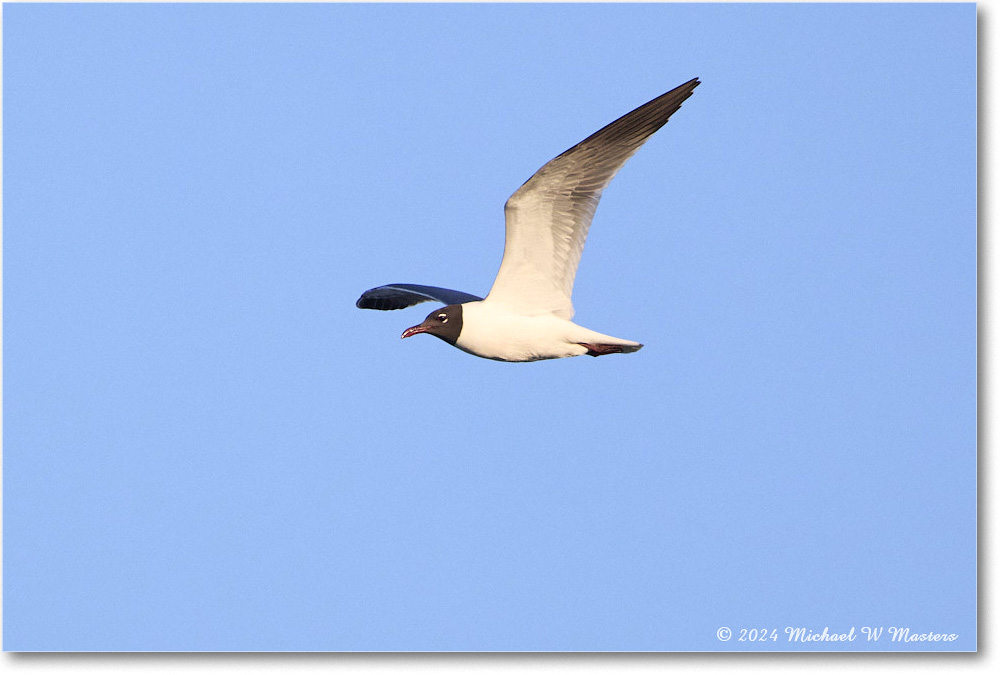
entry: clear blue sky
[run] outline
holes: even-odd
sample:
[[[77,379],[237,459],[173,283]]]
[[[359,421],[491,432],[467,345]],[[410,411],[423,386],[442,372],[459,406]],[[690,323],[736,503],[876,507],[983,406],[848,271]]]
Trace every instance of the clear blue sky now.
[[[4,650],[970,650],[976,648],[976,7],[967,4],[899,6],[671,5],[374,6],[4,5]],[[430,337],[398,338],[433,306],[381,314],[354,309],[360,291],[387,282],[428,283],[485,295],[503,252],[503,201],[544,162],[635,106],[697,75],[704,84],[617,176],[597,212],[573,295],[579,324],[646,344],[638,354],[514,365],[474,358]],[[959,635],[953,643],[787,643],[786,626],[840,632],[866,626]],[[740,643],[740,628],[779,629],[777,642]]]

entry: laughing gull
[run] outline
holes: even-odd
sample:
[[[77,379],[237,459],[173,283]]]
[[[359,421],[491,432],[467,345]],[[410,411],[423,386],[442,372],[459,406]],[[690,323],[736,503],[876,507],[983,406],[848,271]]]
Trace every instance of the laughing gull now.
[[[394,310],[433,300],[447,305],[429,314],[422,323],[404,330],[402,339],[421,333],[429,333],[470,354],[494,360],[520,362],[575,356],[636,352],[643,344],[598,333],[573,323],[572,288],[588,230],[603,190],[622,166],[654,132],[662,127],[699,84],[697,77],[626,114],[544,165],[508,199],[505,206],[506,228],[505,250],[498,274],[486,298],[443,288],[412,284],[391,284],[367,290],[355,304],[362,309]]]

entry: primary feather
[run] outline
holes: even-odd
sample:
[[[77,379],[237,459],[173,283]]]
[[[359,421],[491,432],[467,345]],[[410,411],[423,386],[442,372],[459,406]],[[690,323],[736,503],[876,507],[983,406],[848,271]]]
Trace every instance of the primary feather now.
[[[700,83],[696,78],[643,105],[606,126],[547,163],[513,194],[505,205],[506,227],[505,251],[499,272],[487,299],[525,314],[551,313],[568,320],[574,314],[571,300],[573,284],[588,231],[603,190],[623,165],[653,133],[662,127]]]

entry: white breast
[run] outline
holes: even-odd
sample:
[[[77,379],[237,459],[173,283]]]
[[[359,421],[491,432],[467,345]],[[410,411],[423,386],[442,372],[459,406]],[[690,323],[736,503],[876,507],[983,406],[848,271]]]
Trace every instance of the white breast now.
[[[551,314],[529,316],[513,313],[500,304],[494,304],[487,301],[464,303],[462,331],[456,344],[460,349],[478,356],[495,360],[523,362],[583,355],[589,350],[580,343],[624,344],[634,345],[638,343],[597,333]]]

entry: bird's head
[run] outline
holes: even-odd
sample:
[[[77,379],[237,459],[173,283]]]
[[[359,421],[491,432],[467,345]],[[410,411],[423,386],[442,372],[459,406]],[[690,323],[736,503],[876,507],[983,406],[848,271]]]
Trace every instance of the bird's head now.
[[[402,333],[401,338],[406,338],[421,333],[429,333],[455,346],[462,329],[462,307],[459,303],[447,306],[430,313],[422,323],[407,329]]]

